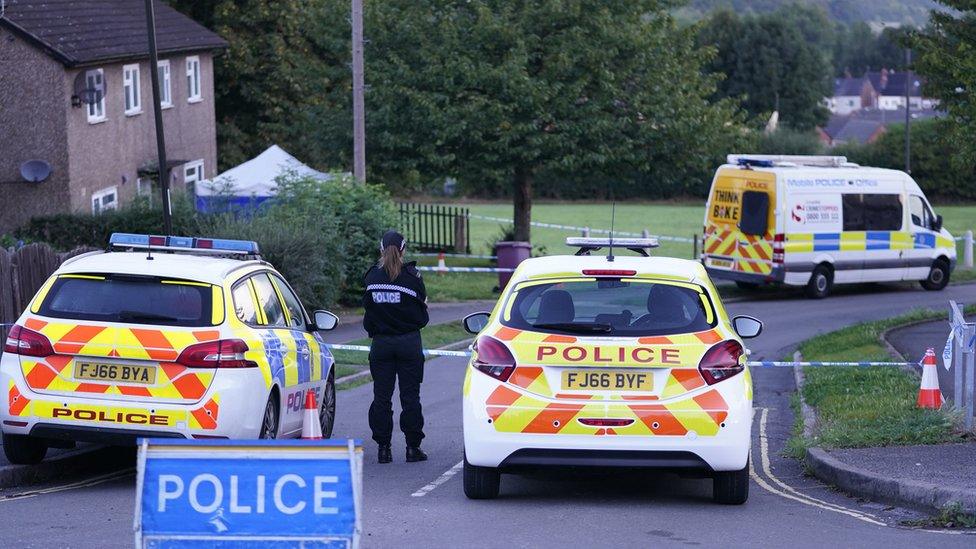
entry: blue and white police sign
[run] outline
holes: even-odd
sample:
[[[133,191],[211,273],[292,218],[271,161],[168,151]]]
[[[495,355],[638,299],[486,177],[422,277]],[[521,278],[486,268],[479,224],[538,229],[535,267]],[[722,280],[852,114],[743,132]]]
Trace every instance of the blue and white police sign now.
[[[299,547],[357,548],[361,531],[362,447],[358,441],[307,440],[202,440],[144,439],[140,441],[134,527],[136,546],[158,548],[206,546],[211,547]]]

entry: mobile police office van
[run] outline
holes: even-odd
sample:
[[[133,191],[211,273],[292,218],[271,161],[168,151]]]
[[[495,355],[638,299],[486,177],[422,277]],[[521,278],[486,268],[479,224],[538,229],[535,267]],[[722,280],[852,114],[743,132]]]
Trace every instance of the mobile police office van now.
[[[717,169],[706,205],[702,262],[712,278],[732,280],[742,287],[776,283],[806,287],[809,297],[822,298],[829,294],[834,283],[847,283],[916,280],[927,290],[941,290],[946,286],[957,259],[953,236],[942,227],[942,217],[934,214],[920,187],[908,174],[895,170],[857,166],[840,156],[728,155],[727,163]]]

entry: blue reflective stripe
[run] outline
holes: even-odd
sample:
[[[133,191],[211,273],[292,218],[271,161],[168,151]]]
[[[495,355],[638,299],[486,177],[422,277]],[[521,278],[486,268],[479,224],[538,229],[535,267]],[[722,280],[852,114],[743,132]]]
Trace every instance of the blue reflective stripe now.
[[[891,249],[891,232],[885,231],[868,231],[866,234],[866,250],[886,250]]]
[[[814,234],[813,237],[814,246],[813,251],[840,251],[840,233],[821,233],[819,234]]]
[[[914,236],[914,249],[930,249],[935,248],[936,237],[932,234],[926,233],[916,233]]]

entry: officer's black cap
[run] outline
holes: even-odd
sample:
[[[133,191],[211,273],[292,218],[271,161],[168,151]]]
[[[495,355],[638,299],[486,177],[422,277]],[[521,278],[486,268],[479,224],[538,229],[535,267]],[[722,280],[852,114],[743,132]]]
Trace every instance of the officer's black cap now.
[[[396,246],[400,251],[404,250],[406,243],[405,237],[395,230],[388,230],[383,234],[381,241],[381,250],[382,250],[390,246]]]

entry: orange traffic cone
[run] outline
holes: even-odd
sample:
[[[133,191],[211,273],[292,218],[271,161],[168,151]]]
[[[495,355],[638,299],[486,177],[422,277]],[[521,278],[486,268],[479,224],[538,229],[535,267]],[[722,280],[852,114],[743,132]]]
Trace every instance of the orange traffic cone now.
[[[306,392],[301,439],[309,439],[314,440],[323,438],[319,416],[314,392],[310,390]]]
[[[940,409],[944,401],[938,383],[938,375],[935,354],[933,348],[928,348],[923,359],[923,368],[920,388],[917,399],[917,407],[921,408]]]
[[[447,268],[445,260],[445,256],[444,252],[440,252],[438,256],[438,263],[437,268],[438,270],[438,274],[442,274],[447,271]]]

